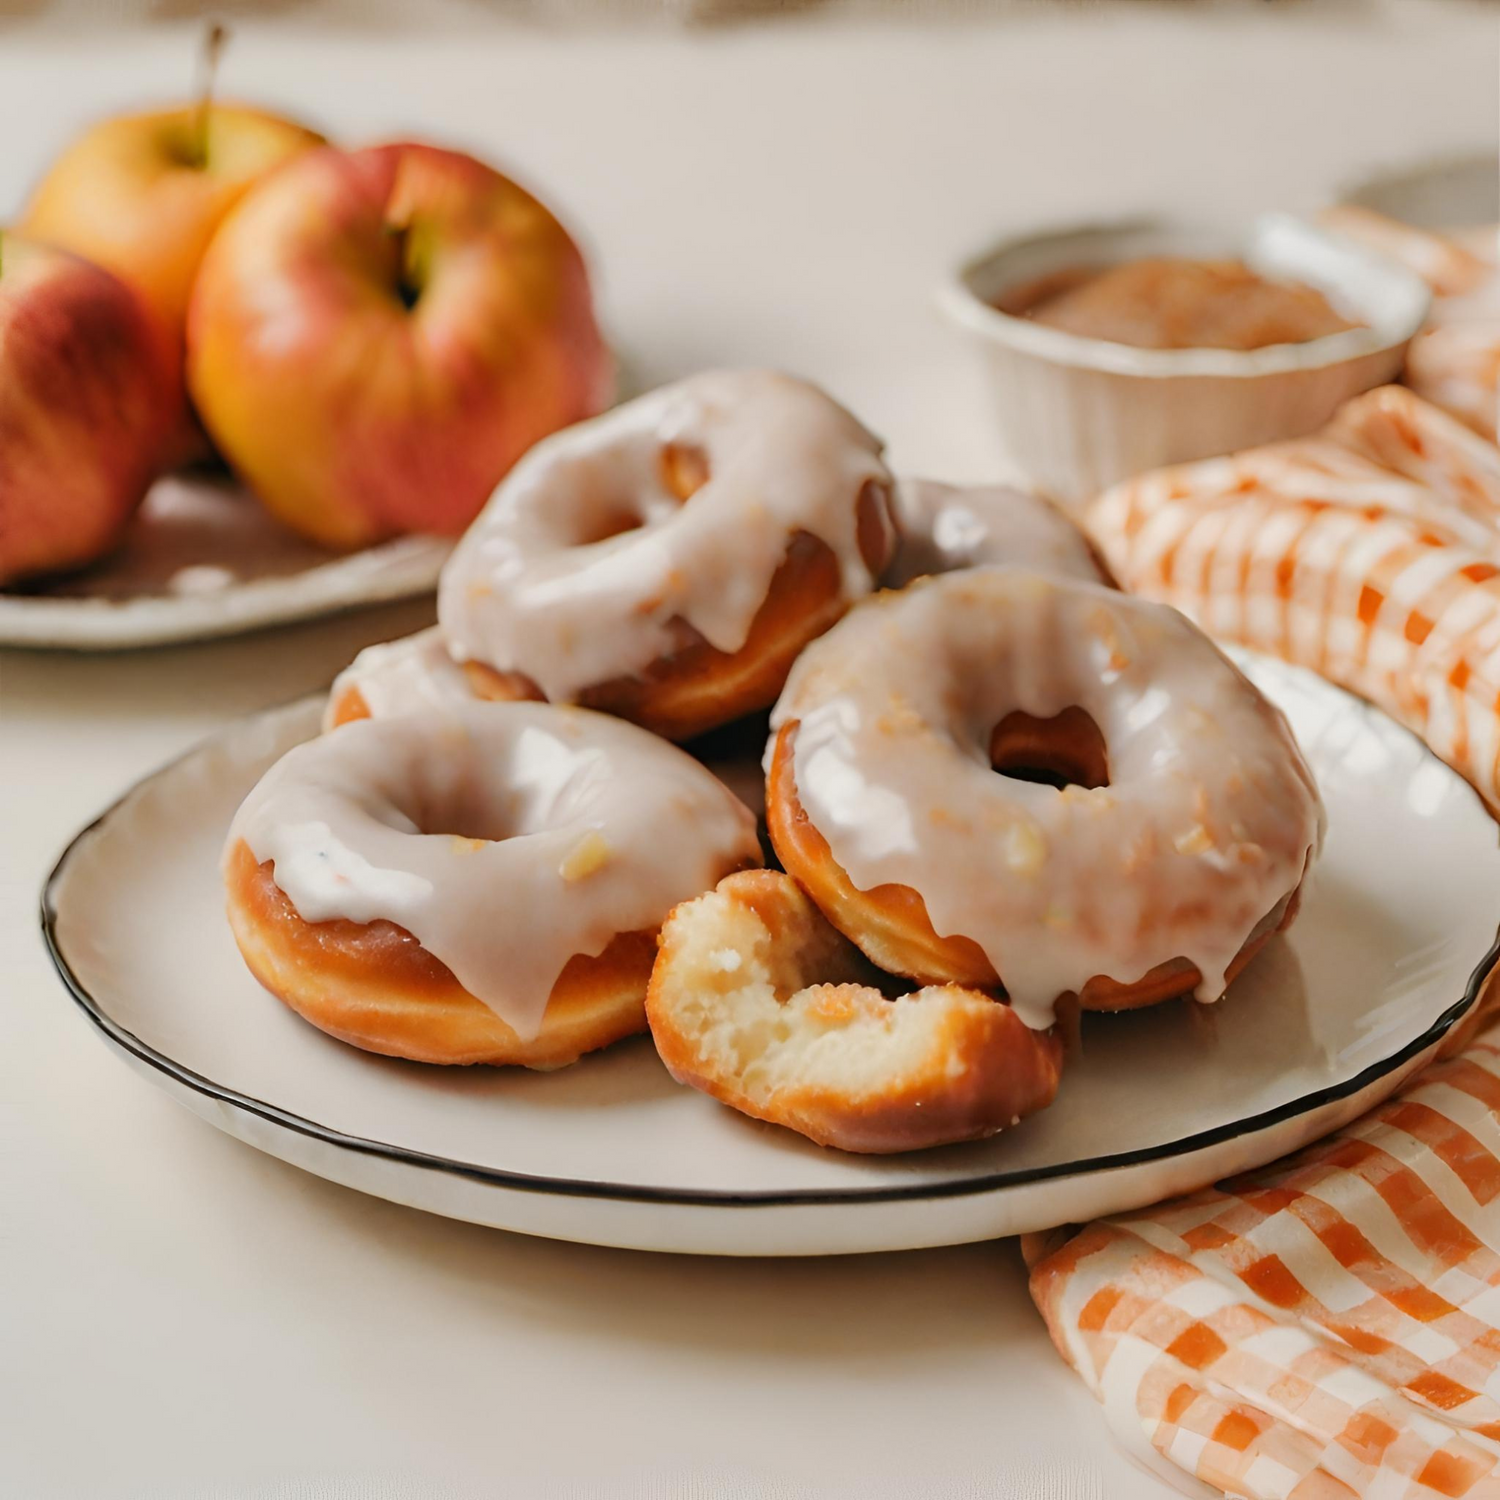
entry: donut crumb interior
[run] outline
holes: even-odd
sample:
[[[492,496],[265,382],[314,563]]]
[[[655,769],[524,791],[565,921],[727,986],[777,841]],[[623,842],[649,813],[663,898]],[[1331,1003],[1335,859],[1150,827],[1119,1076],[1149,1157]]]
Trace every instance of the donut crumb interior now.
[[[826,921],[786,876],[764,871],[729,877],[714,891],[680,906],[669,921],[653,981],[653,1009],[704,1064],[735,1079],[748,1096],[770,1099],[784,1088],[803,1089],[813,1082],[852,1097],[885,1093],[903,1076],[930,1072],[936,1060],[944,1072],[964,1067],[957,1053],[939,1061],[934,1054],[944,1049],[953,1009],[1001,1002],[952,986],[935,986],[887,999],[872,965]]]

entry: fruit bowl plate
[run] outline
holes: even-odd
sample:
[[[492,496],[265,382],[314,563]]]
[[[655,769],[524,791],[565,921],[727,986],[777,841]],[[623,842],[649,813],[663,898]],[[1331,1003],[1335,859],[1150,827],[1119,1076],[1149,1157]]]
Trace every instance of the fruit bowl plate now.
[[[879,1251],[973,1241],[1131,1209],[1273,1160],[1342,1125],[1396,1089],[1476,1003],[1493,965],[1500,900],[1500,836],[1474,792],[1412,736],[1375,710],[1306,672],[1260,658],[1235,656],[1288,715],[1319,780],[1330,816],[1326,851],[1307,882],[1299,921],[1265,948],[1216,1006],[1177,1003],[1113,1016],[1089,1016],[1054,1106],[987,1142],[882,1159],[846,1156],[738,1115],[671,1081],[646,1037],[619,1044],[558,1072],[432,1068],[364,1054],[309,1027],[256,985],[241,961],[224,918],[218,859],[231,814],[258,777],[287,749],[317,732],[321,701],[308,700],[235,724],[135,787],[69,845],[45,886],[41,923],[65,986],[112,1050],[194,1112],[238,1138],[320,1176],[424,1210],[516,1231],[613,1246],[709,1254],[792,1255]]]
[[[0,646],[98,651],[124,650],[220,637],[433,592],[451,541],[412,535],[348,554],[332,553],[286,530],[239,485],[226,479],[175,474],[156,482],[134,518],[119,549],[88,570],[40,587],[0,590]]]

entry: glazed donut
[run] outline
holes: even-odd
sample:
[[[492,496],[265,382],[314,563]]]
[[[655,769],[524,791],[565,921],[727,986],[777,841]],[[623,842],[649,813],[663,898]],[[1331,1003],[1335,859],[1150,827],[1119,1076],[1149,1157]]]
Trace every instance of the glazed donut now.
[[[441,710],[451,705],[487,701],[477,696],[473,676],[452,659],[439,627],[434,627],[407,637],[365,648],[334,681],[324,712],[323,727],[326,731],[357,720]],[[766,714],[757,714],[711,730],[681,747],[706,767],[747,806],[757,819],[763,819],[765,778],[761,761],[767,734]]]
[[[766,817],[777,856],[833,923],[882,969],[930,984],[1003,985],[1019,1015],[1036,1029],[1050,1025],[1057,999],[1075,994],[1088,1009],[1130,1008],[1193,992],[1213,1001],[1270,933],[1293,919],[1302,878],[1321,842],[1322,808],[1314,783],[1283,716],[1179,613],[1093,585],[1002,568],[979,568],[928,579],[862,604],[801,657],[775,710]]]
[[[1052,1102],[1064,1051],[1056,1031],[1032,1031],[1004,1002],[975,990],[945,984],[887,1000],[866,960],[825,921],[792,879],[778,872],[760,870],[727,876],[714,891],[677,907],[664,925],[646,1007],[656,1047],[672,1076],[751,1116],[789,1128],[821,1144],[853,1152],[890,1153],[988,1137]]]
[[[760,862],[753,817],[690,756],[630,725],[588,711],[531,704],[472,704],[430,713],[357,721],[293,749],[273,766],[241,806],[229,833],[224,864],[230,924],[246,962],[263,985],[315,1026],[366,1050],[433,1063],[508,1063],[554,1068],[644,1027],[644,997],[660,925],[671,909],[737,868]]]
[[[453,659],[440,628],[435,626],[407,637],[366,647],[335,679],[325,710],[323,728],[327,730],[355,720],[429,711],[479,701],[470,678],[461,665]]]
[[[823,392],[790,376],[762,371],[705,373],[646,396],[538,444],[504,482],[447,563],[439,588],[439,619],[456,656],[469,663],[482,696],[521,696],[589,706],[627,718],[672,739],[684,739],[772,704],[797,653],[872,589],[895,547],[890,478],[877,440]]]
[[[1112,580],[1086,536],[1060,509],[1041,497],[1003,486],[961,487],[925,480],[900,480],[894,489],[894,511],[899,537],[896,552],[881,581],[888,587],[899,587],[915,578],[989,563],[1008,564],[1105,583]],[[478,698],[535,697],[523,686],[477,664],[457,662],[440,627],[435,626],[411,636],[365,648],[335,680],[325,718],[325,729],[359,718],[383,716]]]
[[[918,577],[989,564],[1003,564],[1110,585],[1112,580],[1085,533],[1054,504],[1036,495],[1001,485],[960,487],[927,480],[902,479],[896,487],[895,510],[899,539],[896,554],[882,581],[889,587],[898,588]]]

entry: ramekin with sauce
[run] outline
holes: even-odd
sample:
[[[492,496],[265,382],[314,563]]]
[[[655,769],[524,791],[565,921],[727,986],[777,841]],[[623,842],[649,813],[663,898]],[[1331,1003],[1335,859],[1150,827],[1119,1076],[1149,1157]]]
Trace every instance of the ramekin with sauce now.
[[[1066,505],[1081,506],[1109,484],[1149,468],[1221,454],[1306,433],[1322,425],[1345,399],[1398,375],[1408,342],[1426,315],[1430,295],[1418,277],[1348,241],[1290,216],[1261,216],[1240,234],[1165,220],[1140,220],[1066,230],[1008,241],[964,263],[939,292],[939,307],[979,348],[1001,443],[1020,480]],[[1260,298],[1255,318],[1204,316],[1204,288]],[[1255,343],[1254,327],[1274,337],[1316,329],[1316,336],[1249,347],[1150,347],[1152,343],[1180,344],[1198,325],[1206,339]],[[1105,275],[1125,266],[1139,270],[1105,282]],[[1273,295],[1277,284],[1293,289],[1285,300]],[[1164,258],[1165,267],[1136,266]],[[1173,261],[1183,274],[1173,284]]]

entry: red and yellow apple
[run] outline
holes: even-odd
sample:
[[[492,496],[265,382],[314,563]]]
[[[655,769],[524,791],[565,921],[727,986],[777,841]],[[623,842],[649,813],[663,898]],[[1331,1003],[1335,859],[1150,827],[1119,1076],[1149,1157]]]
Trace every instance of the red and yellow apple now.
[[[193,282],[205,249],[223,219],[255,181],[288,159],[324,142],[320,135],[295,122],[252,108],[211,102],[108,119],[87,130],[65,149],[37,187],[19,225],[26,236],[63,247],[108,269],[138,291],[152,314],[171,363],[181,382],[184,323]]]
[[[500,173],[466,155],[418,144],[394,144],[350,152],[322,148],[286,165],[247,194],[217,233],[201,264],[188,319],[188,376],[192,398],[216,445],[268,508],[291,527],[328,545],[349,548],[410,530],[454,535],[466,527],[515,460],[539,438],[597,411],[606,397],[611,362],[595,321],[586,267],[577,246],[547,207]]]
[[[112,547],[154,476],[173,417],[172,383],[146,310],[134,292],[107,271],[63,251],[0,232],[0,583],[83,566]]]

